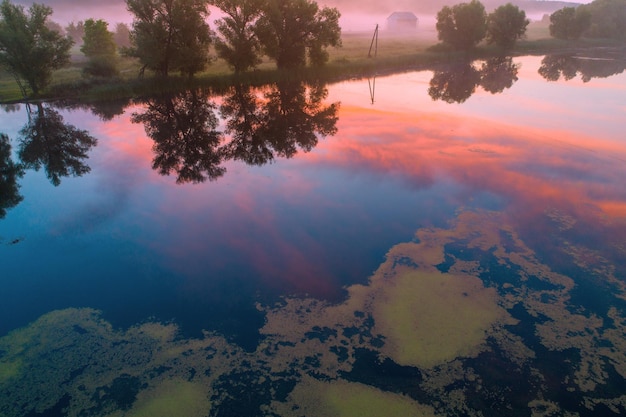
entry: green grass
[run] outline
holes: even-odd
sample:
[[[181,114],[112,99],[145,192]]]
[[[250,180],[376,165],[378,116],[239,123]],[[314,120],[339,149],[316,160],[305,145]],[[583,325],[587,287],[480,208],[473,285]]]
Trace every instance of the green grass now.
[[[78,48],[73,47],[71,65],[54,73],[52,82],[41,98],[46,99],[71,98],[92,101],[138,98],[161,92],[172,92],[187,88],[210,88],[216,91],[224,90],[235,82],[241,82],[256,85],[276,82],[283,79],[295,79],[333,81],[370,75],[374,71],[379,74],[429,68],[444,62],[448,62],[468,54],[461,52],[455,52],[438,43],[436,31],[432,28],[423,28],[413,34],[405,36],[394,36],[384,32],[379,33],[377,50],[373,47],[368,58],[373,33],[348,32],[342,36],[342,48],[330,48],[328,65],[320,68],[309,67],[290,72],[278,71],[274,63],[266,59],[254,70],[235,77],[228,65],[222,59],[214,59],[204,72],[197,74],[192,80],[178,76],[171,76],[166,80],[156,78],[154,74],[147,70],[143,79],[138,78],[140,64],[136,59],[123,57],[118,58],[119,76],[114,79],[85,78],[82,73],[86,60]],[[542,54],[554,51],[565,51],[598,46],[617,46],[608,40],[595,40],[563,41],[549,37],[548,28],[545,23],[537,22],[529,25],[526,38],[517,43],[511,55]],[[23,97],[13,77],[5,71],[0,70],[0,104],[22,101]],[[468,55],[477,58],[502,53],[493,46],[480,45]]]

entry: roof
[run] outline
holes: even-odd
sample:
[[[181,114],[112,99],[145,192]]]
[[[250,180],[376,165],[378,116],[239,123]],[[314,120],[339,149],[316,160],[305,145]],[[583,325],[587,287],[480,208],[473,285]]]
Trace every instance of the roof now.
[[[410,12],[394,12],[386,19],[389,20],[414,20],[414,21],[418,20],[414,13]]]

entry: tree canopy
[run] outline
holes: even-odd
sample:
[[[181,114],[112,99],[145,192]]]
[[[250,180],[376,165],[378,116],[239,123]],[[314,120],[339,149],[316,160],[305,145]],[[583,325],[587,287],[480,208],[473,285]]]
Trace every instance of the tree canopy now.
[[[554,12],[550,17],[550,24],[549,28],[551,36],[559,39],[572,40],[580,38],[585,31],[590,27],[591,21],[591,16],[589,12],[581,8],[566,7]]]
[[[118,73],[117,66],[117,46],[115,42],[113,33],[108,30],[108,23],[102,20],[87,19],[84,24],[84,29],[83,44],[80,49],[89,61],[83,72],[89,75],[102,76],[107,77],[116,75]]]
[[[134,15],[133,29],[131,33],[131,41],[132,45],[129,49],[129,54],[138,58],[145,67],[153,70],[161,75],[166,76],[172,71],[177,71],[190,76],[205,68],[208,61],[208,47],[211,41],[211,32],[206,20],[209,15],[208,0],[126,0],[128,10]]]
[[[216,21],[218,33],[222,35],[215,40],[215,45],[218,55],[223,59],[237,72],[244,71],[257,65],[260,61],[261,46],[255,32],[255,24],[262,12],[263,0],[214,0],[213,4],[225,14],[223,18]]]
[[[341,30],[339,24],[340,12],[335,8],[325,8],[320,9],[315,1],[305,0],[266,0],[263,9],[263,13],[257,23],[256,32],[266,55],[275,60],[278,68],[283,69],[295,68],[306,65],[307,55],[312,65],[321,65],[328,61],[328,54],[325,49],[330,46],[336,47],[341,46]]]
[[[579,6],[577,10],[583,11],[590,14],[590,25],[588,29],[585,33],[585,36],[597,38],[605,38],[626,39],[626,0],[596,0],[591,3]]]
[[[484,39],[487,33],[486,16],[484,5],[477,0],[473,0],[469,3],[463,3],[457,4],[451,7],[445,6],[438,12],[437,19],[436,28],[438,32],[438,38],[445,43],[450,45],[456,49],[463,50],[471,48]]]
[[[524,36],[527,27],[530,22],[526,17],[525,12],[518,7],[510,3],[508,3],[497,8],[487,16],[487,39],[488,43],[493,43],[504,49],[508,49],[513,47],[518,39]]]
[[[44,5],[34,4],[25,12],[22,6],[11,4],[8,0],[4,0],[0,5],[0,64],[14,75],[25,95],[26,91],[21,81],[25,81],[32,92],[37,96],[50,82],[53,71],[64,66],[69,63],[70,56],[69,51],[74,42],[68,37],[64,37],[59,33],[48,28],[46,24],[48,18],[52,13],[52,9]]]

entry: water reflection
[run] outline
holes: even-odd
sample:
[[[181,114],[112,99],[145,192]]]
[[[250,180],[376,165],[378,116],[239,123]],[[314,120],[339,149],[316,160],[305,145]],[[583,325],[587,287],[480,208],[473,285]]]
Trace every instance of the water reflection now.
[[[514,84],[517,80],[519,65],[514,63],[511,57],[494,57],[483,62],[480,69],[476,69],[472,61],[459,61],[442,70],[435,71],[429,87],[428,92],[433,100],[440,100],[450,103],[463,103],[474,94],[478,86],[493,94],[500,93]]]
[[[266,89],[263,101],[249,87],[235,86],[225,98],[220,110],[226,121],[226,133],[232,135],[231,140],[225,147],[226,155],[230,158],[243,161],[252,165],[261,165],[271,161],[276,157],[292,158],[299,150],[308,152],[317,145],[319,136],[331,136],[336,133],[337,113],[340,103],[323,104],[329,90],[321,83],[308,87],[302,82],[280,82]]]
[[[225,174],[226,168],[222,165],[229,159],[239,160],[251,165],[264,165],[278,157],[291,158],[300,150],[307,153],[318,144],[319,138],[336,134],[337,113],[340,103],[324,104],[328,91],[324,84],[307,85],[303,82],[279,82],[260,91],[250,86],[236,85],[223,97],[219,110],[225,128],[224,132],[219,131],[218,107],[210,98],[209,93],[196,90],[147,100],[145,111],[133,113],[132,123],[143,123],[146,133],[154,142],[153,168],[162,175],[177,174],[176,183],[198,183],[207,180],[216,180]]]
[[[176,183],[200,183],[207,179],[214,180],[222,176],[225,172],[225,168],[221,166],[223,155],[220,145],[222,141],[222,133],[217,130],[218,120],[216,113],[216,105],[208,99],[208,94],[195,90],[180,93],[174,96],[164,96],[147,100],[145,111],[132,114],[132,123],[143,123],[146,132],[150,138],[154,140],[153,150],[155,154],[152,167],[162,175],[168,175],[173,171],[177,176]]]
[[[115,100],[91,102],[87,103],[74,101],[59,102],[55,103],[55,107],[59,108],[75,110],[85,110],[99,117],[103,121],[109,121],[120,115],[124,114],[125,109],[130,105],[130,99],[119,99]]]
[[[29,109],[29,121],[20,132],[20,140],[18,154],[20,159],[26,168],[37,170],[43,167],[49,180],[57,187],[61,182],[61,177],[74,176],[81,176],[91,171],[85,161],[88,157],[88,152],[97,144],[97,140],[86,131],[78,129],[72,125],[65,123],[63,117],[55,110],[38,103],[37,112],[33,115]]]
[[[14,162],[11,157],[11,144],[8,136],[4,134],[0,134],[0,219],[4,218],[7,210],[13,208],[24,199],[19,193],[19,185],[17,180],[23,176],[24,170],[22,165]]]
[[[587,54],[584,56],[573,54],[558,54],[548,55],[543,58],[538,73],[548,81],[557,81],[562,77],[566,80],[571,80],[580,74],[582,81],[586,83],[595,78],[604,78],[622,73],[626,68],[626,60],[614,57],[611,53],[600,51],[593,54]]]
[[[506,89],[511,88],[514,83],[518,80],[517,76],[519,68],[519,64],[513,63],[512,57],[495,57],[489,59],[482,64],[480,84],[484,90],[493,94],[501,93]]]
[[[196,187],[176,187],[160,179],[146,162],[156,145],[123,117],[103,125],[111,135],[94,154],[94,177],[104,176],[92,188],[97,195],[58,205],[72,219],[101,201],[101,184],[114,177],[132,177],[132,199],[88,231],[76,236],[78,227],[63,229],[63,239],[49,238],[38,224],[35,238],[4,250],[0,326],[32,325],[0,338],[0,406],[7,416],[55,414],[58,409],[72,415],[113,414],[152,415],[168,401],[175,416],[265,415],[347,415],[364,403],[376,415],[603,415],[620,413],[626,375],[626,299],[624,245],[626,210],[624,124],[617,102],[625,77],[574,87],[546,83],[536,75],[540,58],[530,59],[507,100],[486,93],[477,107],[433,104],[427,94],[406,95],[408,103],[393,103],[410,82],[423,84],[431,74],[404,74],[380,80],[399,89],[378,91],[382,111],[364,103],[365,80],[340,84],[330,91],[342,100],[341,113],[327,112],[327,104],[279,123],[295,102],[312,101],[313,87],[252,89],[236,87],[216,106],[198,92],[198,104],[224,116],[221,144],[225,157],[260,165],[286,154],[270,135],[272,122],[286,127],[324,112],[328,129],[340,131],[337,140],[319,141],[315,151],[286,163],[229,172],[233,179]],[[489,76],[481,63],[474,66],[486,91],[497,91],[515,82],[515,69],[505,59]],[[579,93],[591,98],[600,90],[603,100],[592,100],[595,112],[579,123]],[[41,217],[56,209],[54,200],[29,207],[24,216]],[[55,311],[35,320],[43,312],[78,304],[103,309],[105,316],[91,309]],[[225,154],[230,144],[243,150],[238,157]],[[510,109],[508,116],[491,110],[489,104]],[[329,301],[328,293],[344,288],[345,294]],[[174,323],[143,322],[147,316]],[[208,331],[188,337],[192,327]],[[540,82],[542,89],[518,88]],[[66,185],[55,194],[77,191]],[[31,197],[26,182],[21,192]]]

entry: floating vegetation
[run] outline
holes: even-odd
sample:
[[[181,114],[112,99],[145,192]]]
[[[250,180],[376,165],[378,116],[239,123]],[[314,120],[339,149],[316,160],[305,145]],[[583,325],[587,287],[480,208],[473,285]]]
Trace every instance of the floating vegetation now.
[[[562,245],[563,256],[571,256],[571,269],[582,278],[572,279],[541,262],[508,221],[498,212],[462,211],[447,229],[425,228],[417,231],[415,241],[396,245],[366,285],[350,285],[345,301],[331,304],[310,298],[288,298],[276,305],[257,307],[267,318],[257,350],[248,352],[218,335],[206,332],[200,339],[181,339],[176,325],[149,322],[123,330],[115,329],[93,309],[70,309],[51,312],[0,339],[0,415],[8,417],[57,412],[70,416],[192,416],[261,415],[300,416],[459,415],[480,416],[521,415],[547,416],[598,413],[623,413],[626,409],[626,319],[622,305],[625,291],[606,258],[599,269],[597,256],[584,255],[589,248]],[[610,284],[611,291],[599,293],[612,303],[604,311],[587,306],[585,298],[572,295],[583,278]],[[565,214],[549,211],[543,214],[556,237],[578,227]]]

